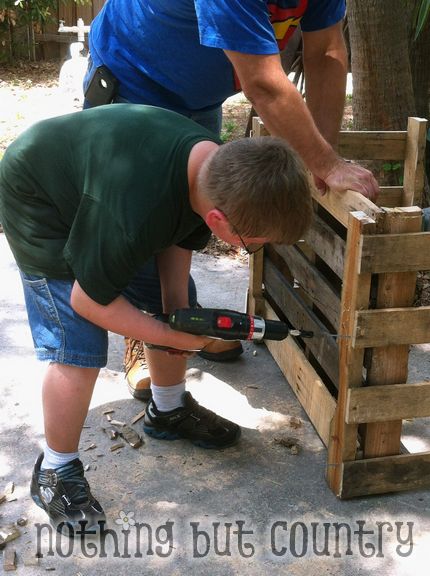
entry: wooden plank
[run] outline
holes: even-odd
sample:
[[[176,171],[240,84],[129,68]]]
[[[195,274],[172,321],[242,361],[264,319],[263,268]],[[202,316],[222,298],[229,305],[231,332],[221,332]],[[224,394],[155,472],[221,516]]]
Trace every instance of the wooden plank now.
[[[282,341],[265,341],[267,347],[280,368],[304,409],[324,444],[327,446],[329,439],[329,427],[335,411],[336,401],[331,395],[318,375],[309,363],[302,351],[290,335],[288,338]],[[266,301],[265,306],[265,317],[271,319],[279,319],[276,314]]]
[[[352,333],[353,337],[353,345],[357,348],[365,348],[387,346],[395,346],[411,344],[421,344],[430,342],[430,306],[415,308],[410,307],[400,308],[393,308],[377,310],[367,310],[357,312],[355,325]]]
[[[295,246],[278,245],[274,245],[275,251],[282,256],[287,263],[293,275],[307,295],[311,298],[317,308],[319,308],[330,322],[336,329],[339,324],[340,310],[340,299],[336,292],[314,265],[308,261],[302,253]]]
[[[322,332],[328,332],[324,325],[306,305],[272,262],[266,258],[264,266],[264,274],[263,279],[265,286],[265,291],[275,303],[285,314],[290,323],[295,327],[301,329],[310,330],[318,334]],[[338,363],[338,348],[334,338],[328,335],[324,336],[319,335],[305,341],[307,349],[309,349],[332,381],[337,387],[339,370]]]
[[[305,240],[320,258],[341,278],[343,274],[344,264],[344,258],[346,242],[326,223],[315,213],[312,225],[304,237]]]
[[[53,42],[65,44],[69,44],[77,41],[77,36],[73,34],[64,33],[60,34],[54,33],[42,33],[40,34],[35,34],[35,38],[36,42]]]
[[[402,205],[404,206],[421,205],[424,187],[425,173],[425,154],[426,142],[427,120],[420,118],[414,118],[410,117],[408,121],[407,141],[406,143],[404,173],[404,195]]]
[[[263,273],[264,249],[256,253],[249,256],[249,284],[247,302],[247,312],[253,315],[262,315],[264,311],[263,284]],[[251,136],[254,137],[267,136],[268,132],[265,128],[263,123],[259,117],[254,117],[252,120],[252,131]]]
[[[260,117],[256,116],[252,118],[252,136],[258,137],[262,136],[266,136],[270,135],[268,131],[265,127],[263,122]]]
[[[331,190],[323,196],[317,191],[313,191],[313,198],[340,222],[346,227],[348,226],[349,216],[349,212],[361,211],[377,222],[383,216],[384,211],[368,199],[359,193],[351,190],[343,192],[335,192]]]
[[[349,389],[348,394],[346,412],[346,423],[362,423],[392,421],[399,419],[426,417],[430,416],[430,382],[420,382],[412,384],[398,384]]]
[[[249,256],[249,279],[248,302],[247,308],[249,313],[253,315],[262,315],[264,310],[263,285],[263,273],[264,253],[264,249]]]
[[[352,346],[351,339],[341,338],[339,344],[339,391],[336,412],[331,425],[327,467],[327,482],[335,494],[340,494],[342,489],[343,462],[355,459],[357,450],[358,428],[356,424],[349,424],[345,423],[348,389],[362,386],[363,376],[363,370],[364,350],[355,350]],[[350,215],[345,258],[345,271],[343,279],[342,302],[341,307],[342,313],[339,331],[341,335],[347,335],[351,333],[356,309],[364,309],[369,305],[371,281],[371,274],[358,275],[357,270],[361,255],[361,235],[375,233],[376,223],[362,212],[354,212]]]
[[[93,7],[90,5],[77,5],[77,18],[82,18],[83,20],[85,25],[90,25],[93,18]]]
[[[404,490],[416,490],[430,487],[430,452],[414,454],[406,454],[345,462],[343,466],[343,484],[341,493],[339,494],[341,498],[350,498],[360,496],[393,492]]]
[[[71,26],[76,25],[77,21],[76,10],[76,5],[74,2],[65,4],[60,2],[59,5],[59,20],[63,20],[66,26]]]
[[[406,142],[407,135],[405,131],[342,131],[339,136],[338,149],[340,155],[345,158],[356,160],[403,160],[405,156]]]
[[[3,555],[3,568],[5,572],[10,571],[14,571],[17,569],[16,562],[16,552],[15,548],[12,548],[8,547],[4,550]]]
[[[105,2],[105,0],[92,0],[93,10],[93,15],[94,17],[99,13],[103,6]]]
[[[403,195],[404,193],[403,186],[381,186],[379,194],[377,199],[376,204],[381,207],[388,207],[392,208],[404,205],[403,204]]]
[[[417,232],[419,233],[375,235],[363,237],[362,250],[362,258],[359,273],[377,273],[400,272],[419,271],[430,270],[430,232]]]
[[[372,351],[371,363],[367,373],[367,384],[377,386],[395,384],[406,382],[408,374],[408,365],[409,343],[413,342],[411,337],[415,328],[415,321],[421,328],[421,319],[416,318],[410,323],[397,318],[391,313],[389,331],[384,335],[380,334],[380,340],[383,347],[377,348]],[[402,272],[398,273],[379,274],[376,301],[376,308],[390,308],[396,306],[412,306],[415,294],[416,276],[415,272]],[[402,423],[401,419],[389,422],[383,422],[366,424],[364,434],[364,458],[370,458],[399,454]],[[422,215],[420,209],[413,207],[407,207],[388,210],[381,227],[381,233],[401,233],[418,232],[421,228]],[[428,340],[430,336],[429,330],[423,340]],[[386,310],[375,310],[376,313],[389,312]],[[403,336],[403,342],[399,341],[399,336]],[[413,313],[413,308],[408,311]],[[405,344],[404,346],[395,344]]]

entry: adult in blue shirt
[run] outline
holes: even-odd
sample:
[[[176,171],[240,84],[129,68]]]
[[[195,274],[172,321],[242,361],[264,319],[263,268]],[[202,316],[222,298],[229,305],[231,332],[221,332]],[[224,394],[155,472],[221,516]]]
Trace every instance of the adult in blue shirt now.
[[[142,103],[164,107],[188,116],[216,133],[221,130],[221,108],[224,100],[242,89],[271,134],[286,138],[299,154],[313,174],[319,188],[339,190],[353,189],[372,199],[377,195],[378,185],[370,172],[339,157],[335,150],[343,113],[347,68],[347,56],[342,31],[342,22],[345,12],[345,0],[174,0],[108,0],[92,24],[90,36],[90,66],[85,82],[87,89],[93,76],[99,84],[98,73],[107,70],[117,81],[115,93],[107,92],[108,101]],[[280,53],[300,24],[301,29],[306,88],[306,102],[282,69]],[[129,387],[135,397],[146,397],[150,379],[132,369],[138,368],[143,348],[131,340],[128,350]],[[219,359],[237,356],[241,350],[240,344],[219,342],[203,353],[208,358]],[[90,89],[87,94],[87,105],[98,104],[92,98]]]

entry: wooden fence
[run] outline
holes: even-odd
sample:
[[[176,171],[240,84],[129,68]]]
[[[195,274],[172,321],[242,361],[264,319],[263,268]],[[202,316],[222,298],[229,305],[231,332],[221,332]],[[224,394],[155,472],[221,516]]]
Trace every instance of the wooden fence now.
[[[60,2],[58,4],[57,13],[55,16],[55,21],[44,26],[42,33],[35,35],[35,40],[38,46],[37,55],[39,59],[49,59],[62,58],[67,55],[68,45],[72,42],[77,40],[76,34],[58,33],[58,27],[60,20],[64,21],[64,26],[74,26],[79,18],[83,19],[85,25],[90,25],[92,21],[104,5],[105,0],[93,0],[91,4],[83,6],[78,5],[75,3],[70,3],[66,5]]]

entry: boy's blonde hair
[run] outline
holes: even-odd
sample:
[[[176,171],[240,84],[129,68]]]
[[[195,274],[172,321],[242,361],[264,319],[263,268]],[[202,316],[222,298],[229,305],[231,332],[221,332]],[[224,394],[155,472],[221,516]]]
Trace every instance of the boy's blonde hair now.
[[[201,177],[200,184],[201,190],[214,205],[225,213],[232,227],[245,237],[269,237],[273,243],[293,244],[301,238],[309,226],[312,218],[311,189],[310,179],[302,162],[284,139],[266,136],[258,138],[243,138],[220,146],[209,162]]]

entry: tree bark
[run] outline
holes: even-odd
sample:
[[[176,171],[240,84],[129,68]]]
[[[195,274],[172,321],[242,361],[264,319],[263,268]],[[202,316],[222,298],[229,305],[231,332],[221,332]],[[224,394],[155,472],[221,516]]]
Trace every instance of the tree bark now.
[[[425,118],[430,118],[430,66],[429,62],[430,50],[430,18],[427,22],[416,41],[413,39],[415,30],[412,30],[410,48],[410,59],[416,112],[418,116]]]
[[[347,0],[348,19],[351,49],[351,66],[354,85],[353,106],[354,128],[360,130],[389,130],[406,129],[408,116],[415,115],[412,75],[409,57],[409,32],[414,2],[401,0]]]

